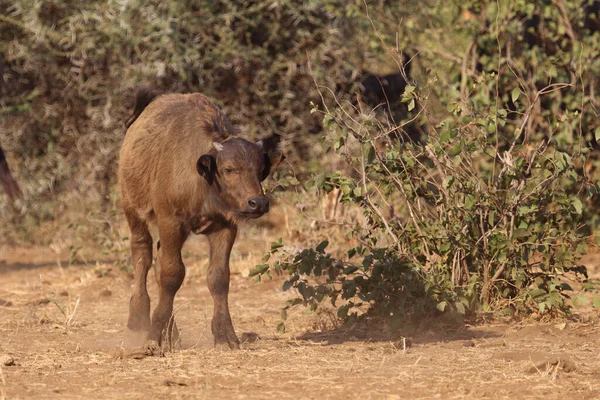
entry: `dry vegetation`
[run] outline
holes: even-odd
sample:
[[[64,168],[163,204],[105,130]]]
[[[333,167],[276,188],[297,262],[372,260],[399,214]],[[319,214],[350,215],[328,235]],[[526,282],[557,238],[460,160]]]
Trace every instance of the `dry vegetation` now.
[[[206,261],[196,255],[203,254],[204,242],[196,238],[186,245],[188,272],[185,283],[176,300],[176,316],[182,335],[181,348],[162,357],[146,357],[135,338],[125,328],[127,305],[131,282],[129,276],[110,263],[65,265],[60,263],[69,254],[57,254],[45,248],[13,249],[2,248],[0,305],[0,354],[4,363],[1,367],[0,398],[143,398],[168,396],[178,398],[444,398],[553,398],[592,399],[600,397],[600,327],[596,319],[539,323],[532,320],[507,324],[498,322],[480,326],[445,327],[434,323],[407,336],[390,338],[383,327],[335,326],[327,312],[316,314],[298,308],[289,314],[286,333],[276,332],[280,304],[290,295],[281,292],[281,281],[252,282],[243,276],[251,265],[242,251],[260,243],[264,238],[259,234],[238,244],[233,263],[235,274],[232,281],[231,309],[238,335],[247,340],[240,352],[213,351],[210,331],[211,301],[204,280]],[[598,257],[587,260],[596,275],[600,270]],[[155,284],[151,284],[151,295],[156,296]]]

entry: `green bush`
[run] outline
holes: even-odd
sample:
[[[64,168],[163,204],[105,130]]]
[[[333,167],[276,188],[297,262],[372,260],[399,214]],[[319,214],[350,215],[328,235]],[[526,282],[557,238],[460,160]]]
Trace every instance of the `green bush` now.
[[[582,19],[581,7],[571,5],[557,11],[550,2],[539,8],[524,2],[469,2],[463,6],[479,9],[491,26],[470,30],[473,39],[465,38],[467,52],[455,58],[463,60],[461,74],[443,74],[443,68],[429,70],[418,85],[407,86],[403,99],[426,127],[427,137],[419,144],[390,139],[390,133],[404,130],[402,124],[387,123],[344,104],[330,104],[323,117],[331,147],[352,174],[337,172],[315,176],[311,184],[321,191],[342,190],[341,201],[360,206],[368,223],[356,225],[352,233],[362,244],[349,250],[346,257],[334,257],[326,251],[327,242],[298,252],[283,252],[274,263],[274,270],[286,276],[285,289],[296,288],[301,296],[287,305],[304,304],[316,309],[322,300],[330,300],[342,318],[363,313],[404,320],[416,315],[450,311],[454,315],[476,315],[486,311],[511,315],[535,313],[558,315],[570,312],[573,280],[593,293],[593,284],[587,280],[586,268],[577,262],[587,252],[591,220],[583,217],[597,197],[600,186],[583,173],[588,161],[596,158],[588,147],[598,123],[593,110],[593,93],[600,46],[598,33],[581,28],[577,34],[564,34],[565,21]],[[431,17],[447,35],[455,29],[450,24],[467,10],[457,3],[433,6],[405,26],[416,26],[416,19]],[[542,39],[546,46],[519,42],[519,32],[526,32],[525,20],[537,12],[551,29]],[[266,265],[260,265],[252,274],[270,273]],[[425,42],[435,34],[436,28],[422,33]],[[277,243],[265,260],[282,251]],[[544,52],[549,43],[556,44],[556,52]],[[425,53],[419,63],[424,64],[430,55]],[[462,25],[477,24],[468,20]],[[600,306],[596,296],[593,305]]]

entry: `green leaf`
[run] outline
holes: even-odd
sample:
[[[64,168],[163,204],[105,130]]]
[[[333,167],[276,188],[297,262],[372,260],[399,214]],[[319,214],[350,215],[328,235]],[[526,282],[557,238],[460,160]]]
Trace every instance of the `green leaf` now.
[[[449,152],[450,157],[454,157],[461,153],[463,150],[464,145],[464,141],[462,140],[454,146]]]
[[[464,305],[460,302],[455,302],[455,306],[457,310],[459,313],[464,315],[466,311]]]
[[[533,205],[531,206],[522,206],[518,208],[518,212],[521,216],[529,214],[538,211],[538,207],[537,205]]]
[[[519,228],[521,229],[516,229],[513,234],[513,239],[516,239],[528,236],[529,233],[527,229]]]
[[[507,256],[507,252],[505,251],[500,251],[498,255],[496,260],[498,261],[496,262],[502,263],[506,260]]]
[[[341,319],[345,319],[347,316],[348,312],[350,308],[350,304],[347,304],[342,306],[338,308],[337,316]]]
[[[496,212],[492,210],[489,214],[488,217],[488,223],[490,226],[494,226],[495,222],[495,218]]]
[[[277,326],[277,331],[280,333],[284,333],[286,329],[285,323],[284,322],[280,322]]]
[[[269,268],[269,265],[267,264],[259,264],[261,265],[256,265],[254,269],[252,269],[249,273],[249,277],[251,277],[265,273]]]
[[[375,159],[375,148],[372,146],[370,146],[367,155],[367,162],[368,164],[372,164]]]
[[[594,132],[594,136],[596,141],[599,142],[600,142],[600,127],[597,127]]]
[[[332,124],[333,118],[333,116],[332,115],[328,113],[329,114],[325,114],[323,118],[323,126],[326,128],[330,128]]]
[[[519,88],[517,87],[511,91],[511,98],[513,103],[515,103],[518,99],[521,93]]]
[[[452,176],[446,176],[443,181],[442,186],[445,189],[447,189],[451,187],[454,182],[454,177]]]
[[[576,197],[575,197],[571,199],[571,204],[575,210],[576,214],[581,215],[582,213],[582,203],[580,199]]]
[[[415,107],[415,102],[414,98],[409,102],[408,107],[408,111],[412,111]]]
[[[271,242],[271,251],[272,253],[280,248],[284,247],[283,246],[283,243],[282,238],[278,238],[280,239],[276,242]]]
[[[316,251],[322,254],[324,254],[324,252],[329,243],[328,240],[323,240],[315,249]]]
[[[449,242],[445,242],[441,244],[439,248],[440,252],[443,253],[447,252],[450,248],[450,244]]]
[[[437,310],[441,311],[439,312],[444,312],[447,305],[447,302],[445,301],[440,301],[436,306]]]
[[[354,281],[350,280],[351,281],[347,281],[345,285],[345,294],[344,292],[343,298],[351,298],[355,296],[357,290],[356,285]]]
[[[596,297],[592,300],[592,304],[595,309],[600,310],[600,298]]]
[[[564,290],[573,291],[572,287],[567,283],[564,282],[560,284],[561,291],[562,290]]]
[[[537,299],[547,294],[547,291],[543,289],[537,288],[539,289],[534,289],[529,292],[529,294],[533,299]]]
[[[468,210],[472,208],[476,204],[476,200],[474,196],[471,194],[467,194],[467,195],[465,198],[464,208]]]
[[[451,136],[451,134],[450,130],[444,130],[440,135],[440,144],[443,144],[449,140],[450,140]]]
[[[343,271],[343,273],[347,275],[356,272],[359,268],[355,266],[347,266]]]
[[[352,258],[357,252],[356,248],[350,248],[347,253],[348,257],[348,258]]]

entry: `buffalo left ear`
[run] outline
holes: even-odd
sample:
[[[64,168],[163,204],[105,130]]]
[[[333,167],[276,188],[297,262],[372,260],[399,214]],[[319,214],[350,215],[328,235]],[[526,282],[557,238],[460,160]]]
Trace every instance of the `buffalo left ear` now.
[[[264,140],[262,140],[256,143],[258,146],[262,148],[264,155],[264,168],[261,175],[261,181],[265,180],[278,166],[285,158],[281,145],[280,140],[278,135],[274,135]]]
[[[216,170],[216,160],[214,156],[207,154],[200,157],[197,161],[197,170],[200,176],[204,177],[211,186],[215,178]]]

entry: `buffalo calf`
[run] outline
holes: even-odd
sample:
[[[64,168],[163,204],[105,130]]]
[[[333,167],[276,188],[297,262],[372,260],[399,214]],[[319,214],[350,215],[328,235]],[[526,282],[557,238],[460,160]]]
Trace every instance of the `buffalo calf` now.
[[[128,326],[131,330],[149,332],[148,339],[160,344],[172,314],[174,297],[184,280],[185,270],[181,254],[182,246],[190,233],[207,235],[210,247],[210,257],[207,281],[214,303],[212,330],[215,345],[226,345],[233,349],[240,346],[233,327],[228,306],[228,296],[230,277],[229,260],[239,221],[259,217],[269,211],[269,199],[264,196],[261,183],[285,157],[275,140],[252,142],[236,136],[228,118],[203,94],[159,94],[147,88],[140,88],[137,94],[134,112],[127,122],[127,130],[120,154],[119,177],[124,212],[131,231],[131,249],[134,274],[134,287],[130,302]],[[146,285],[148,273],[152,263],[153,239],[148,228],[149,223],[157,225],[159,238],[156,268],[159,296],[158,303],[150,319],[150,300]]]

